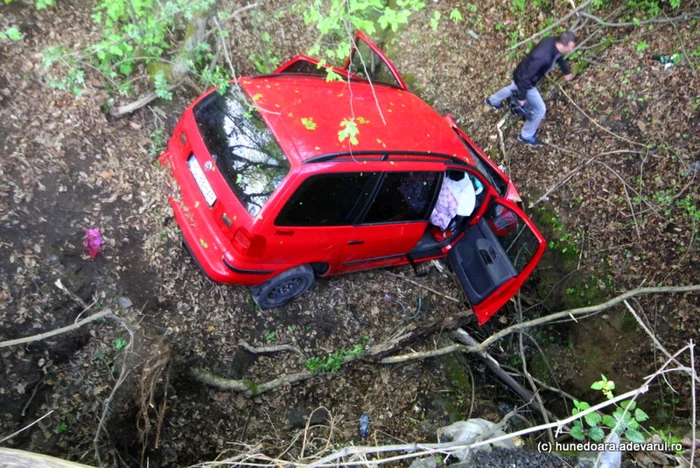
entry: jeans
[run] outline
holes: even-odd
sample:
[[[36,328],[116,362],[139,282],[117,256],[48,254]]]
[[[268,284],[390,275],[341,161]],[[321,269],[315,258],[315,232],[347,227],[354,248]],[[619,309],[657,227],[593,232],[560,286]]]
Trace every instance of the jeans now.
[[[522,138],[529,138],[534,136],[546,112],[546,106],[538,90],[533,87],[527,91],[525,110],[533,112],[531,116],[525,123],[521,132]],[[501,89],[488,98],[491,104],[498,106],[512,96],[512,92],[518,89],[514,82],[507,86]]]

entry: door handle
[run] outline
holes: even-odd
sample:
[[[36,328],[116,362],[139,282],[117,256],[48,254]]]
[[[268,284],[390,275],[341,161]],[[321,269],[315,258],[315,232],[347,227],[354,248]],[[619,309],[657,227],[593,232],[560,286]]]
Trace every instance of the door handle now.
[[[353,240],[348,242],[348,245],[359,245],[364,243],[364,240]]]
[[[493,259],[487,250],[483,249],[479,249],[479,252],[482,258],[487,265],[494,263]]]

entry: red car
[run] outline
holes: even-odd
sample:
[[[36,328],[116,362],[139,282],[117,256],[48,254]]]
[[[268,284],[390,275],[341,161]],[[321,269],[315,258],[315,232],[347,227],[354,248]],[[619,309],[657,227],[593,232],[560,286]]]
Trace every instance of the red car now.
[[[239,78],[224,95],[212,89],[195,100],[183,113],[160,161],[171,170],[181,194],[170,201],[187,247],[205,274],[218,283],[248,285],[260,308],[278,307],[303,294],[316,277],[420,262],[446,257],[456,274],[481,325],[515,294],[536,266],[546,246],[543,237],[518,206],[520,198],[510,179],[459,129],[450,115],[443,117],[409,91],[395,67],[367,37],[358,32],[354,49],[342,68],[317,66],[318,60],[297,55],[270,75]],[[341,76],[343,81],[327,81],[327,68]]]

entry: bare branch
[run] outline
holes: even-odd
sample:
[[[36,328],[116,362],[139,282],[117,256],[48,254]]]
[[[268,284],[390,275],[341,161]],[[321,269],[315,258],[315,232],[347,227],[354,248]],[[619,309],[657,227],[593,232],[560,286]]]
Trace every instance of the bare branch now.
[[[90,316],[76,323],[57,329],[47,332],[22,338],[0,342],[0,348],[33,342],[42,340],[64,333],[74,330],[96,320],[107,317],[117,317],[108,309]]]
[[[579,12],[587,7],[591,2],[591,0],[588,0],[582,4],[569,13],[546,28],[541,31],[518,43],[510,47],[506,50],[513,50],[520,46],[529,42],[543,35],[547,32],[555,28]]]
[[[689,20],[700,17],[700,11],[696,11],[688,14],[684,14],[673,18],[658,19],[656,18],[649,20],[634,22],[612,23],[607,22],[592,14],[582,11],[581,16],[588,18],[605,27],[624,27],[635,26],[644,24],[657,23],[663,24]]]

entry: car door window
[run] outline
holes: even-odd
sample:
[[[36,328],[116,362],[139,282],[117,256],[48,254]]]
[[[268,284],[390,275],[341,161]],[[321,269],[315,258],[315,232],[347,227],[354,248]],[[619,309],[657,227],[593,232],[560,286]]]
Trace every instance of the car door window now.
[[[538,251],[540,243],[533,232],[521,218],[512,210],[498,203],[493,203],[484,216],[489,227],[496,237],[513,266],[518,273],[522,272],[530,262]]]
[[[347,71],[360,77],[369,80],[374,83],[379,83],[386,84],[398,87],[402,87],[400,83],[382,58],[363,40],[358,38],[355,43],[355,47],[352,52],[351,60]]]
[[[276,219],[275,226],[329,226],[350,225],[357,216],[371,194],[380,174],[366,172],[364,173],[335,173],[312,176],[305,180],[290,198]]]
[[[441,173],[437,172],[391,172],[385,174],[380,187],[361,223],[366,224],[420,221],[426,220],[436,198],[436,192],[439,185]]]

